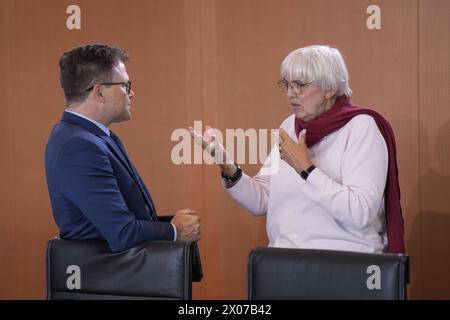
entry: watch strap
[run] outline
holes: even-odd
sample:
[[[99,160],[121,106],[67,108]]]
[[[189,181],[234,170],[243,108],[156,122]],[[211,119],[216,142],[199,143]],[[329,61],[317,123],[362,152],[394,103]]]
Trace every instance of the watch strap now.
[[[315,165],[311,165],[311,166],[304,170],[300,172],[300,176],[305,180],[306,180],[311,172],[316,168]]]
[[[221,175],[223,179],[227,180],[229,182],[235,182],[240,179],[242,175],[242,171],[238,164],[235,163],[235,165],[237,169],[235,173],[231,176],[229,176],[225,175],[221,170]]]

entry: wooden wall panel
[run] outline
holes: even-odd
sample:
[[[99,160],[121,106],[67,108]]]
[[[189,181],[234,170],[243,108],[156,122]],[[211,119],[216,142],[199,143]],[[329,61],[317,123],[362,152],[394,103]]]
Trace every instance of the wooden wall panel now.
[[[43,152],[51,124],[59,115],[62,105],[60,100],[62,96],[56,88],[57,43],[50,36],[58,23],[47,17],[56,15],[58,7],[47,3],[39,3],[31,1],[0,1],[0,21],[1,57],[0,66],[3,76],[0,83],[2,98],[1,109],[5,116],[1,121],[1,131],[3,151],[6,156],[1,158],[2,175],[6,175],[0,184],[2,197],[1,205],[0,256],[0,298],[43,298],[45,294],[44,285],[44,245],[46,240],[57,233],[52,220],[44,176]],[[34,14],[42,11],[46,13],[42,15]]]
[[[415,237],[420,237],[420,254],[422,265],[422,278],[416,289],[422,298],[431,299],[450,299],[450,275],[449,271],[450,259],[450,161],[450,45],[449,37],[450,27],[450,2],[445,0],[429,1],[419,0],[419,78],[417,92],[419,103],[419,110],[420,182],[416,187],[416,195],[420,202],[420,214],[414,222]]]
[[[51,214],[45,179],[43,156],[45,146],[51,127],[59,119],[64,108],[63,97],[58,81],[58,58],[65,51],[79,44],[98,42],[110,43],[126,48],[132,56],[127,65],[135,94],[132,109],[132,119],[129,123],[113,124],[112,130],[117,131],[124,142],[131,157],[139,169],[151,192],[160,213],[171,213],[184,207],[192,207],[200,211],[202,192],[190,192],[193,172],[190,167],[173,166],[170,156],[172,145],[170,138],[172,130],[186,126],[191,120],[189,116],[201,107],[190,102],[186,103],[186,91],[193,87],[184,85],[191,79],[186,76],[188,62],[185,58],[185,48],[184,1],[76,1],[81,8],[82,29],[70,31],[66,28],[66,7],[73,2],[65,1],[3,1],[1,5],[2,22],[1,37],[2,48],[1,67],[8,72],[8,77],[2,77],[1,88],[7,99],[1,106],[7,116],[2,119],[2,139],[9,157],[2,157],[2,168],[8,168],[2,181],[2,214],[0,251],[2,259],[0,277],[0,298],[43,298],[45,290],[44,253],[46,240],[57,234]]]
[[[222,189],[217,168],[209,165],[174,165],[169,157],[176,142],[170,141],[171,131],[193,125],[196,119],[220,129],[276,129],[290,111],[283,95],[276,86],[280,62],[293,49],[312,44],[328,44],[337,46],[343,51],[349,70],[354,103],[376,109],[390,121],[396,134],[408,254],[411,258],[410,298],[450,298],[450,280],[446,272],[449,261],[449,198],[450,174],[448,169],[449,103],[448,62],[449,2],[445,0],[341,0],[277,0],[124,0],[66,1],[0,0],[0,69],[4,76],[0,78],[0,94],[3,98],[0,121],[0,141],[3,148],[0,179],[0,299],[42,299],[45,291],[44,253],[46,240],[58,234],[52,218],[46,187],[43,158],[48,133],[64,109],[62,92],[59,87],[57,61],[62,52],[80,44],[102,42],[125,47],[132,57],[126,65],[135,93],[131,121],[111,126],[124,142],[131,157],[148,185],[160,213],[172,213],[186,206],[198,210],[202,221],[202,238],[200,246],[205,276],[201,283],[194,283],[194,299],[245,299],[247,283],[247,255],[253,247],[267,245],[264,217],[254,218],[245,213]],[[81,6],[82,29],[69,31],[65,25],[67,8],[71,3]],[[372,3],[381,7],[381,30],[368,30],[366,9]],[[261,165],[243,164],[244,172],[255,174]]]

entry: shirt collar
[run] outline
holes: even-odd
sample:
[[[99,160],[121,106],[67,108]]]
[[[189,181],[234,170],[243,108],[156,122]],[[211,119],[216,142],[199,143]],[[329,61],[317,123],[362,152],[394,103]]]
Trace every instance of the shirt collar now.
[[[88,117],[78,113],[74,111],[68,110],[66,108],[65,112],[67,112],[73,114],[89,121],[96,125],[99,128],[109,136],[110,136],[110,130],[105,126],[99,122]]]

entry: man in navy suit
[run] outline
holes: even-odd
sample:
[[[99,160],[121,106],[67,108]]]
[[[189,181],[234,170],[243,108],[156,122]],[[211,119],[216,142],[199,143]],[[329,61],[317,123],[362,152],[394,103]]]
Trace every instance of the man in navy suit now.
[[[171,222],[158,221],[156,210],[149,192],[119,139],[108,127],[112,123],[130,120],[131,101],[134,94],[124,63],[129,58],[123,49],[97,44],[78,47],[63,54],[59,61],[60,69],[60,82],[65,95],[66,107],[61,119],[54,127],[50,135],[46,149],[45,162],[48,187],[55,220],[60,229],[60,238],[83,239],[106,239],[112,252],[123,251],[141,242],[155,240],[198,241],[200,233],[199,218],[193,210],[183,209],[177,212]]]

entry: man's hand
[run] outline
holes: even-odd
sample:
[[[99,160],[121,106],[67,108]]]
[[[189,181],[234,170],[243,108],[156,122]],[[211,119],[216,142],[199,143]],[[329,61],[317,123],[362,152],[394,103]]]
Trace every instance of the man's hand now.
[[[200,238],[200,220],[195,210],[187,209],[180,209],[175,215],[171,222],[174,224],[177,230],[177,241],[189,242],[198,241]]]
[[[309,167],[313,164],[309,158],[307,147],[305,141],[306,130],[302,130],[299,135],[299,141],[298,145],[295,141],[293,141],[284,129],[280,128],[279,133],[279,147],[281,159],[285,161],[295,170],[299,173]]]

